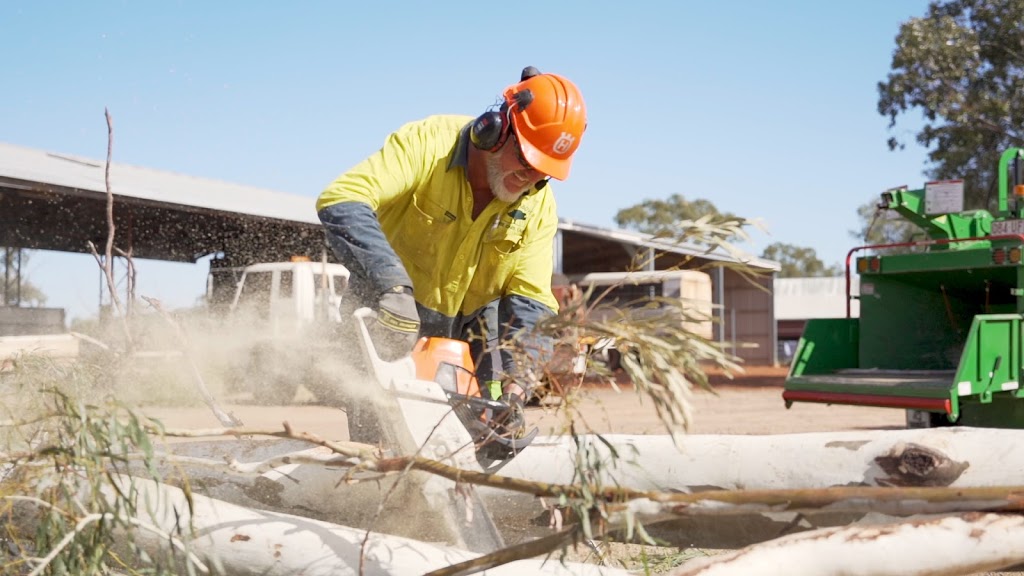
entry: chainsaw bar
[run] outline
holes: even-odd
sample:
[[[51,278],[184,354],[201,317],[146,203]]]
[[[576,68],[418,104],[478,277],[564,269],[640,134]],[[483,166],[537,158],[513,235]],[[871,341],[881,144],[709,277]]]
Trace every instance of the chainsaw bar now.
[[[496,420],[495,415],[503,412],[508,409],[506,405],[497,401],[450,392],[445,393],[455,412],[472,437],[478,457],[496,461],[505,461],[514,457],[532,443],[539,431],[535,426],[530,432],[517,437],[502,424]]]

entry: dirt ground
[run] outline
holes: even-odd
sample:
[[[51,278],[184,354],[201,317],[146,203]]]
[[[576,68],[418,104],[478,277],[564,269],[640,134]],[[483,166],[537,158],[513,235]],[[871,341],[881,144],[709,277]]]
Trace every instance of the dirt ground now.
[[[864,429],[900,428],[904,426],[904,414],[900,410],[808,404],[796,404],[787,410],[781,397],[785,368],[766,368],[750,367],[746,373],[731,380],[715,374],[709,375],[715,393],[695,389],[692,395],[693,421],[690,432],[696,434],[773,434]],[[597,433],[660,434],[666,433],[650,401],[642,397],[627,383],[616,390],[606,386],[587,386],[579,391],[579,410],[590,429]],[[343,411],[315,405],[311,400],[305,402],[301,392],[297,404],[284,407],[255,406],[243,397],[229,399],[223,408],[243,421],[246,427],[278,429],[285,420],[295,429],[312,432],[332,440],[347,440],[347,422]],[[151,406],[144,409],[147,415],[162,420],[166,426],[176,428],[214,428],[220,426],[211,411],[204,406],[174,407]],[[565,418],[557,404],[546,403],[527,409],[527,420],[540,428],[541,434],[558,433]]]

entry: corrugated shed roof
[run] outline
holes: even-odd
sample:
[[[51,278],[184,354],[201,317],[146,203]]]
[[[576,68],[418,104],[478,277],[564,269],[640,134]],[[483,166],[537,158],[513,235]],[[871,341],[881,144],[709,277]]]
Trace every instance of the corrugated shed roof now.
[[[113,162],[111,166],[111,186],[115,195],[130,197],[170,204],[246,214],[263,217],[319,224],[315,209],[315,199],[271,190]],[[105,161],[44,151],[0,142],[0,177],[106,194]]]
[[[728,262],[739,262],[739,258],[719,250],[708,252],[706,248],[693,244],[676,243],[659,238],[649,234],[621,229],[611,229],[578,223],[567,219],[560,219],[560,229],[615,241],[621,243],[654,250],[699,256],[703,259]],[[741,261],[751,266],[773,271],[781,270],[781,266],[778,262],[757,257],[751,255]]]

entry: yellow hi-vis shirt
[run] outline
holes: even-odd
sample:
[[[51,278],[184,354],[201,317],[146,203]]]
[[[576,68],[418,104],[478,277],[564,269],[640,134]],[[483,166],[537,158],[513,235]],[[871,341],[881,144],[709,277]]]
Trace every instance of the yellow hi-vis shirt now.
[[[404,125],[390,136],[380,150],[337,178],[318,198],[316,210],[341,202],[354,201],[365,203],[375,210],[383,231],[411,277],[416,300],[422,305],[449,317],[472,314],[495,299],[513,294],[533,299],[557,312],[557,302],[551,291],[553,263],[553,240],[557,231],[556,205],[550,185],[531,191],[512,204],[493,199],[474,221],[472,217],[473,195],[466,173],[465,158],[468,135],[460,135],[473,118],[466,116],[438,115]]]

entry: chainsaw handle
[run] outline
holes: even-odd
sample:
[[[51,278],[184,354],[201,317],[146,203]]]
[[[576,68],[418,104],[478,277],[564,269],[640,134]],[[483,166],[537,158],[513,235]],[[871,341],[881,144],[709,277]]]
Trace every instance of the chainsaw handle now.
[[[353,313],[359,342],[372,372],[382,387],[389,388],[393,380],[397,378],[411,378],[415,376],[416,370],[412,358],[408,356],[389,363],[379,357],[367,326],[367,320],[376,321],[377,315],[373,309],[366,307],[356,309]]]

